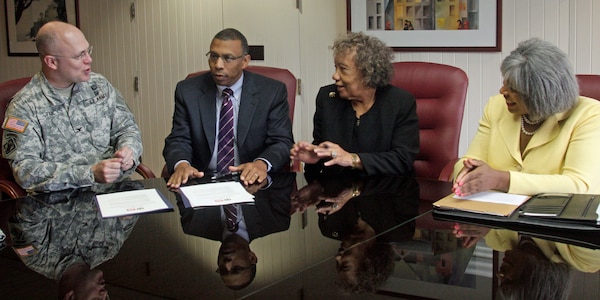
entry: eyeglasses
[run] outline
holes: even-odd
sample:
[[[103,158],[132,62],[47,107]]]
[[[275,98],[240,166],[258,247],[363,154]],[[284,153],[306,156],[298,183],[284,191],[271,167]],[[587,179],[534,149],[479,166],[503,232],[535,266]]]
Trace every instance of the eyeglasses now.
[[[83,51],[79,54],[78,55],[69,57],[70,58],[75,60],[79,60],[79,61],[83,60],[86,56],[87,55],[91,56],[93,52],[93,46],[89,46],[89,48]],[[66,57],[68,56],[57,55],[47,54],[49,55],[57,57]]]
[[[214,62],[215,62],[220,58],[226,63],[231,63],[238,59],[245,57],[248,54],[243,54],[239,56],[225,55],[221,56],[213,52],[207,52],[206,55],[209,61]]]
[[[222,270],[220,267],[216,269],[216,273],[218,273],[221,275],[226,275],[228,274],[237,275],[241,273],[246,270],[250,269],[256,265],[254,264],[250,264],[250,265],[246,267],[234,266],[232,267],[231,271],[227,271],[227,269],[223,268]]]

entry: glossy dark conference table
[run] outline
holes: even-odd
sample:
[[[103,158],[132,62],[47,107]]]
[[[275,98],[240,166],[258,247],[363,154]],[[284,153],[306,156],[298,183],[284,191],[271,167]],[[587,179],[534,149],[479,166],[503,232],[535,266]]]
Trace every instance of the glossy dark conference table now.
[[[438,299],[493,299],[498,285],[497,272],[502,254],[492,250],[482,240],[474,247],[465,248],[452,232],[454,223],[434,220],[430,203],[450,193],[450,183],[412,178],[384,176],[371,177],[327,176],[306,179],[304,173],[273,174],[271,186],[248,188],[255,196],[255,204],[243,206],[243,213],[250,242],[248,248],[256,257],[256,275],[249,285],[239,290],[228,288],[224,282],[233,282],[237,278],[223,278],[216,267],[223,236],[220,207],[212,207],[195,209],[183,207],[179,194],[168,190],[163,178],[125,182],[0,201],[0,227],[7,236],[0,254],[0,299],[55,299],[58,292],[57,282],[50,277],[66,267],[60,261],[74,260],[71,256],[82,256],[102,272],[110,299]],[[155,188],[175,206],[174,211],[103,219],[97,209],[94,195],[143,188]],[[320,199],[341,199],[358,191],[360,195],[332,209],[331,204]],[[353,289],[367,293],[347,295]],[[232,275],[239,275],[247,270],[241,268]],[[224,245],[225,256],[232,251]],[[21,249],[22,260],[14,249]]]

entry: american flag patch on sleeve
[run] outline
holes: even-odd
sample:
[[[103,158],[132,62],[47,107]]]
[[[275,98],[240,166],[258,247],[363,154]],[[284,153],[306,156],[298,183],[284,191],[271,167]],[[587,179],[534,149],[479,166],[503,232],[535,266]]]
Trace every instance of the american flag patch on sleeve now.
[[[37,249],[31,245],[26,246],[21,248],[15,248],[15,250],[19,256],[27,256],[38,253],[37,252]]]
[[[9,130],[15,131],[20,133],[24,132],[28,124],[28,122],[24,120],[18,118],[12,117],[8,117],[8,118],[5,122],[3,128]]]

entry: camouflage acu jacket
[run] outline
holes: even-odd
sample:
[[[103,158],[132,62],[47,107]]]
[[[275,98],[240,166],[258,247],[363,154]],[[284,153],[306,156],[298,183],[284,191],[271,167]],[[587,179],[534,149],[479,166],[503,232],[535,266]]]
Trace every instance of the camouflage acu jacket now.
[[[27,191],[49,191],[94,184],[94,178],[90,167],[100,161],[111,157],[118,150],[126,146],[134,152],[134,157],[139,158],[142,153],[141,135],[133,116],[120,93],[102,75],[93,73],[87,82],[76,83],[73,87],[71,97],[67,99],[58,93],[48,82],[43,74],[39,71],[23,89],[16,94],[8,107],[3,125],[4,130],[2,150],[2,155],[9,160],[17,182]],[[119,181],[131,174],[139,163],[137,158],[133,167],[120,176]]]

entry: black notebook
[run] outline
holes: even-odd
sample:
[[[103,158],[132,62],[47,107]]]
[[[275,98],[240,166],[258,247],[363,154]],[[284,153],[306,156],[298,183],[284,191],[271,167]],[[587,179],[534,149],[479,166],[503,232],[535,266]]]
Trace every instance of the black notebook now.
[[[521,217],[525,217],[546,218],[563,222],[570,222],[594,225],[600,225],[599,217],[597,212],[600,202],[600,195],[576,194],[567,194],[547,193],[545,194],[538,194],[531,198],[517,210]]]
[[[446,209],[434,206],[433,215],[435,219],[480,225],[495,228],[507,229],[529,234],[538,237],[591,248],[600,249],[600,225],[598,211],[600,203],[600,195],[578,194],[545,193],[534,195],[508,216],[501,216],[478,213],[454,209]]]

